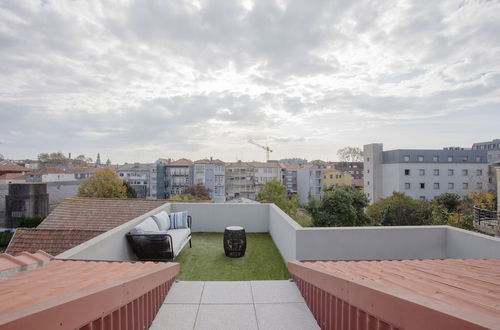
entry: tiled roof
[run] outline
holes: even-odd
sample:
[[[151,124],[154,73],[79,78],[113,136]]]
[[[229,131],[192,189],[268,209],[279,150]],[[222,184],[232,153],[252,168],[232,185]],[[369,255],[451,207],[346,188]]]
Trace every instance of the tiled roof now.
[[[4,179],[19,180],[24,180],[26,176],[25,174],[17,173],[4,173],[6,174],[0,175],[0,179]]]
[[[222,161],[218,159],[205,159],[207,158],[195,161],[194,160],[194,164],[216,164],[223,165],[226,164]]]
[[[284,169],[291,170],[308,169],[314,168],[313,167],[313,165],[307,164],[292,164],[280,163],[280,167]]]
[[[39,175],[50,174],[58,174],[69,173],[65,171],[56,167],[44,167],[44,168],[37,170],[29,174]]]
[[[40,263],[47,261],[53,258],[49,253],[39,250],[34,253],[23,252],[16,257],[9,254],[5,253],[0,254],[0,272],[11,269]]]
[[[29,169],[25,167],[20,166],[15,164],[7,164],[5,165],[0,165],[0,172],[25,172],[29,171]]]
[[[179,265],[174,263],[93,261],[71,260],[59,260],[55,259],[38,268],[19,272],[0,283],[0,328],[4,329],[70,329],[84,327],[92,328],[93,320],[104,326],[111,318],[124,328],[147,328],[162,302],[161,301],[179,270]],[[119,309],[119,313],[113,313]]]
[[[142,163],[130,163],[132,164],[127,164],[121,165],[115,170],[118,171],[150,171],[151,168],[155,168],[157,167],[153,164],[149,163],[146,164]]]
[[[78,229],[74,230],[61,230],[32,228],[18,228],[5,252],[16,256],[24,251],[35,252],[39,250],[43,250],[53,255],[57,255],[78,245],[89,240],[94,237],[106,231],[102,230],[82,230]]]
[[[68,173],[94,173],[100,170],[101,170],[101,168],[93,167],[81,167],[77,166],[72,168],[65,172]]]
[[[175,161],[173,161],[167,164],[169,166],[189,166],[193,165],[193,162],[191,160],[184,158],[182,158]]]
[[[327,261],[303,262],[336,275],[340,275],[355,280],[360,280],[366,284],[374,283],[384,290],[392,294],[396,292],[418,296],[420,301],[425,304],[425,301],[437,301],[449,305],[451,309],[457,307],[476,313],[498,318],[500,323],[500,259],[446,259],[442,260],[396,260],[374,261]]]
[[[71,197],[64,200],[51,212],[37,228],[40,229],[71,229],[90,230],[107,231],[129,221],[166,203],[165,200],[122,199],[89,198]]]

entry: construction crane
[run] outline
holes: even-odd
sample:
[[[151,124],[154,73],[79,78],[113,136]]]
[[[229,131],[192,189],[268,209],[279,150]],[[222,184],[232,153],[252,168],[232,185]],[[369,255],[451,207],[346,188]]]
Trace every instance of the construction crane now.
[[[269,161],[269,153],[274,151],[272,150],[267,146],[263,146],[259,144],[252,140],[248,140],[248,142],[252,144],[265,150],[266,150],[266,162]]]

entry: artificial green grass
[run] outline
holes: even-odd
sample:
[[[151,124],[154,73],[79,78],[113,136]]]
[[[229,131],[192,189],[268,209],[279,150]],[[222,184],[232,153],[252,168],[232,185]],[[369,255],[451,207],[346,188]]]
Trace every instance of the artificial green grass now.
[[[187,244],[175,261],[180,263],[180,272],[177,278],[178,280],[205,281],[236,281],[259,280],[280,280],[289,279],[290,275],[279,251],[276,247],[271,237],[268,233],[247,233],[247,246],[245,256],[238,258],[229,258],[225,256],[223,246],[223,233],[192,233],[192,249]]]

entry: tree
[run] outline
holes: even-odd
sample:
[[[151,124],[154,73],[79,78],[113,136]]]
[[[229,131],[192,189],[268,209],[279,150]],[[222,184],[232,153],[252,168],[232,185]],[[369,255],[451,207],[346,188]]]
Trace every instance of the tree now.
[[[124,181],[123,180],[123,184],[126,190],[126,197],[129,198],[137,198],[137,192],[135,190],[128,182]]]
[[[261,201],[271,202],[275,204],[286,213],[292,217],[298,210],[299,197],[295,195],[292,199],[288,199],[287,195],[287,191],[286,187],[279,182],[275,180],[266,183],[262,188],[258,194],[257,198]]]
[[[25,216],[21,217],[21,221],[18,226],[18,227],[29,228],[35,228],[44,220],[45,216],[35,215],[35,216],[28,217],[30,216]]]
[[[358,147],[354,147],[348,146],[337,150],[337,155],[339,159],[339,161],[346,162],[362,162],[363,160],[363,151]]]
[[[73,166],[79,166],[84,167],[90,165],[92,162],[93,164],[93,159],[82,154],[73,159],[72,162]]]
[[[367,206],[369,201],[365,194],[361,191],[349,186],[338,186],[329,188],[325,190],[323,198],[319,202],[311,198],[306,208],[312,217],[314,226],[336,226],[359,226],[367,224],[369,220],[365,215],[363,209]]]
[[[367,207],[366,214],[372,221],[375,224],[386,226],[426,225],[433,224],[432,209],[429,202],[422,200],[416,200],[400,192],[393,192],[393,195],[387,198],[378,201]]]
[[[126,198],[127,196],[126,188],[124,185],[122,180],[118,178],[118,175],[113,171],[109,169],[105,168],[96,172],[93,176],[83,181],[78,190],[78,196],[81,197],[112,198]]]
[[[460,204],[460,197],[458,194],[452,193],[445,193],[435,197],[432,202],[434,204],[440,205],[444,207],[448,212],[455,212],[459,206]]]
[[[38,159],[42,167],[55,166],[61,166],[66,165],[70,163],[70,159],[65,156],[62,152],[54,152],[49,154],[47,153],[41,153],[38,155]]]
[[[201,200],[210,200],[211,198],[210,196],[211,190],[207,188],[201,184],[197,184],[195,185],[189,186],[184,189],[184,194],[187,195],[191,195],[195,197],[196,199]]]

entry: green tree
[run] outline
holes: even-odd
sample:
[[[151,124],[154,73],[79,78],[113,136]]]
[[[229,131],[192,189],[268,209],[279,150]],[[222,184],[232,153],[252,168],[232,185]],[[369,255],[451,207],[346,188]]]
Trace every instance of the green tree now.
[[[210,196],[211,190],[207,188],[201,184],[197,184],[195,185],[189,186],[184,189],[184,194],[187,195],[191,195],[197,199],[200,200],[210,200],[211,198]]]
[[[129,198],[137,198],[137,192],[135,190],[128,182],[124,181],[123,180],[123,184],[126,190],[126,197]]]
[[[42,222],[45,217],[44,216],[36,215],[35,216],[27,217],[29,216],[24,216],[22,217],[18,227],[29,228],[35,228]]]
[[[70,159],[65,156],[62,152],[54,152],[49,154],[47,153],[41,153],[38,155],[38,159],[42,167],[53,166],[59,166],[66,165],[70,163]]]
[[[453,212],[457,211],[457,210],[460,205],[460,197],[458,194],[452,193],[445,193],[435,197],[432,201],[433,204],[436,205],[435,204],[443,206],[448,212]]]
[[[365,194],[361,191],[349,186],[339,186],[326,189],[323,197],[320,201],[310,198],[309,203],[306,208],[312,217],[314,226],[330,227],[331,226],[360,226],[365,225],[370,221],[365,215],[363,210],[367,206],[369,201]]]
[[[126,188],[121,180],[115,172],[109,169],[105,168],[96,172],[93,176],[83,181],[78,190],[78,197],[113,198],[126,198],[127,196]]]
[[[79,166],[84,167],[90,165],[92,162],[93,164],[93,159],[82,154],[73,159],[72,162],[73,166]]]
[[[298,195],[288,200],[286,187],[279,182],[275,180],[266,183],[260,190],[257,197],[261,201],[270,202],[275,204],[286,213],[291,216],[295,215],[298,209],[299,199]]]
[[[400,192],[393,192],[393,195],[387,198],[379,200],[379,201],[369,206],[366,211],[367,216],[371,219],[374,224],[386,226],[426,225],[429,225],[433,223],[431,203],[421,200],[416,200]]]

